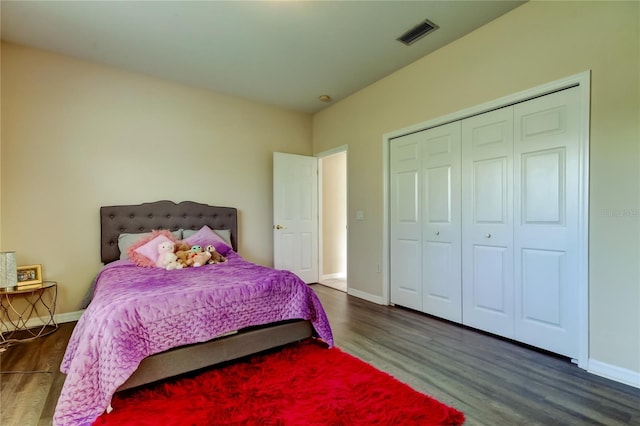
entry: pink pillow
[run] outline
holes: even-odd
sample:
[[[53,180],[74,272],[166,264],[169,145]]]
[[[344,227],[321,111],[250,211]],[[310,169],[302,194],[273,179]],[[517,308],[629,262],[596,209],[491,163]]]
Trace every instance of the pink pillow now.
[[[220,254],[225,255],[232,249],[224,240],[222,237],[221,237],[205,224],[199,231],[187,238],[182,241],[191,246],[198,245],[204,248],[208,245],[213,245]]]
[[[156,267],[156,262],[159,255],[157,247],[163,242],[170,241],[175,243],[176,240],[169,230],[154,230],[148,235],[142,238],[129,247],[127,256],[139,266],[148,267]]]

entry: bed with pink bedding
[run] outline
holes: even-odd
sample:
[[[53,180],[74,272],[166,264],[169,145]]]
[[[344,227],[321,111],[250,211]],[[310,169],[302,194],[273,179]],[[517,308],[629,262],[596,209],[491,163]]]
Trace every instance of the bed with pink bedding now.
[[[113,394],[118,390],[263,350],[307,337],[306,332],[299,334],[300,327],[306,326],[310,333],[332,346],[333,336],[323,307],[312,289],[293,273],[250,263],[231,249],[226,255],[228,262],[174,270],[140,267],[129,259],[115,260],[107,263],[96,278],[93,299],[75,327],[60,369],[67,375],[54,415],[54,425],[90,425],[100,415],[109,409]],[[132,381],[139,372],[143,369],[139,382]]]

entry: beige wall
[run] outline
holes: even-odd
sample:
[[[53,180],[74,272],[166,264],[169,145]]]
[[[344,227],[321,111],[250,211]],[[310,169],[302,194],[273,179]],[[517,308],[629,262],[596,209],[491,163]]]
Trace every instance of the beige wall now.
[[[45,278],[59,281],[58,313],[75,311],[92,279],[100,267],[99,240],[99,206],[136,203],[167,199],[175,201],[190,200],[217,205],[238,207],[240,216],[239,249],[244,258],[272,266],[272,151],[280,151],[306,155],[311,154],[311,116],[284,110],[41,51],[2,43],[2,123],[1,140],[2,249],[17,251],[19,264],[41,263]]]
[[[592,70],[590,178],[590,248],[589,252],[590,304],[590,359],[640,373],[640,131],[639,127],[640,107],[640,2],[530,2],[451,44],[315,115],[313,123],[313,152],[320,152],[349,143],[349,242],[348,265],[350,289],[379,297],[383,294],[381,274],[377,273],[377,265],[382,262],[382,134],[432,119],[587,70]],[[357,209],[365,211],[365,221],[354,221]]]
[[[2,244],[2,187],[1,183],[2,169],[2,149],[1,134],[0,130],[0,251],[5,250]],[[2,77],[2,48],[4,44],[0,43],[0,129],[2,129],[2,89],[1,91],[2,83],[1,85]]]

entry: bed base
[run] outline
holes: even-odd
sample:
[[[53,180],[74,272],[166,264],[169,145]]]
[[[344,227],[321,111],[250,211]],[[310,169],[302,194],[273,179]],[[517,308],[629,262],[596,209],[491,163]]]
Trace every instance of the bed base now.
[[[123,390],[182,374],[305,339],[312,336],[313,328],[309,321],[298,320],[245,329],[232,335],[215,339],[207,342],[175,348],[143,359],[138,368],[116,391]],[[177,203],[166,200],[132,205],[104,206],[100,208],[101,238],[101,261],[106,264],[119,259],[118,237],[120,233],[150,232],[155,229],[186,229],[197,230],[206,225],[213,229],[229,229],[231,233],[231,241],[233,250],[238,252],[238,212],[236,208],[214,206],[188,201]]]
[[[309,321],[298,320],[264,327],[253,328],[203,343],[184,346],[166,351],[146,358],[141,362],[137,370],[116,391],[120,391],[207,367],[306,339],[312,336],[313,328]]]

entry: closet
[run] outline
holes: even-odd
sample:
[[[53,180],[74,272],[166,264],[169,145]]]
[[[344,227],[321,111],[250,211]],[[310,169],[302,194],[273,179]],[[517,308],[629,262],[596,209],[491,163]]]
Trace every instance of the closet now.
[[[580,139],[579,89],[574,87],[396,138],[389,142],[389,170],[390,278],[391,302],[574,358],[579,356],[579,320],[577,299],[579,275],[578,249],[579,245]]]

